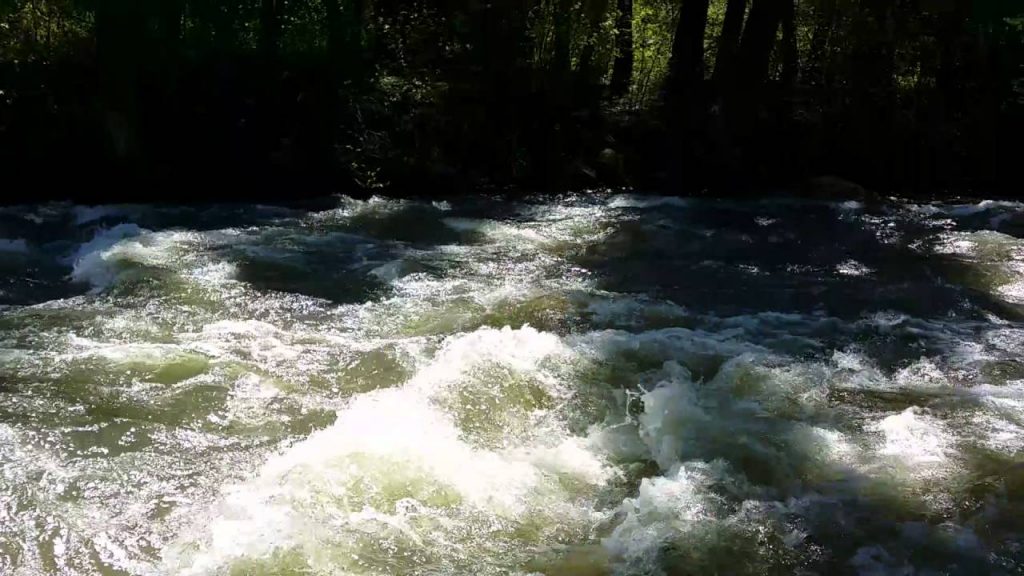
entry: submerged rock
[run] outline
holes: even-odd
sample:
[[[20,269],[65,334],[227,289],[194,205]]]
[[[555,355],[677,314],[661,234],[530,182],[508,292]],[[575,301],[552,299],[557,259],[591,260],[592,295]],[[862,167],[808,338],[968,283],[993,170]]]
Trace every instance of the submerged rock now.
[[[858,184],[836,176],[818,176],[807,180],[802,187],[801,192],[803,196],[819,200],[838,201],[854,200],[871,205],[882,203],[882,197],[876,193],[868,190]]]

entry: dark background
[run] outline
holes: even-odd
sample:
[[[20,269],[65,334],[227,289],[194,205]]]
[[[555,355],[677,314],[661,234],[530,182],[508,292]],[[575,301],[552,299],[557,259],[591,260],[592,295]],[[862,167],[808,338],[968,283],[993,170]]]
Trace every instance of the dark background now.
[[[836,174],[878,192],[941,197],[955,194],[1018,195],[1017,168],[1024,117],[1024,2],[1005,0],[301,0],[0,0],[0,167],[3,171],[2,202],[66,198],[85,201],[285,200],[334,193],[458,194],[492,190],[561,190],[620,185],[673,193],[764,194],[776,189],[828,195],[834,191],[803,184],[811,177]]]

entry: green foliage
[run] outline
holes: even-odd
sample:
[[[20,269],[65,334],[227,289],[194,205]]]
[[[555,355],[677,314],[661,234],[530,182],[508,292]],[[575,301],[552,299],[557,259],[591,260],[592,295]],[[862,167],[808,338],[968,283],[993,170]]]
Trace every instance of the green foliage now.
[[[635,66],[632,84],[627,105],[635,110],[649,105],[658,97],[668,69],[674,30],[678,16],[678,4],[670,0],[637,0],[634,4],[634,34]]]
[[[84,45],[92,31],[92,13],[82,9],[70,0],[42,0],[30,2],[22,0],[3,0],[0,4],[0,62],[47,60],[61,54],[67,54]]]

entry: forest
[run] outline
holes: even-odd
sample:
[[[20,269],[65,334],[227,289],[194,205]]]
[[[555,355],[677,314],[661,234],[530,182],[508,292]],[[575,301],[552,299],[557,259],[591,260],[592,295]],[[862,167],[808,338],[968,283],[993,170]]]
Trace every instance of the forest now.
[[[1014,194],[1020,135],[1024,125],[1024,3],[1010,0],[216,0],[0,0],[0,164],[7,174],[7,199],[70,196],[81,199],[255,197],[311,196],[330,192],[427,194],[496,189],[555,191],[624,186],[675,193],[742,193],[796,188],[808,178],[833,174],[885,193],[938,196],[957,193]]]

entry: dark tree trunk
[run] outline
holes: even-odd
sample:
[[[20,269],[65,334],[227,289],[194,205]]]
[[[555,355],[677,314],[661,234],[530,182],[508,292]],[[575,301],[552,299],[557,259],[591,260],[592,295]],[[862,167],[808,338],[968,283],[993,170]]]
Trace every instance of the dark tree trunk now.
[[[955,106],[959,104],[957,96],[963,91],[965,83],[962,76],[965,45],[968,39],[966,32],[971,9],[971,0],[956,0],[951,8],[940,20],[940,31],[937,37],[941,39],[941,47],[939,59],[939,65],[936,75],[936,84],[944,101]]]
[[[861,5],[862,15],[859,19],[859,28],[855,30],[860,40],[851,47],[852,70],[850,79],[853,85],[853,90],[860,93],[859,97],[864,97],[884,106],[895,96],[894,72],[895,64],[895,20],[894,7],[891,0],[862,0]]]
[[[672,180],[681,182],[684,174],[694,173],[700,161],[699,150],[702,146],[702,126],[705,110],[702,90],[704,77],[704,36],[708,17],[709,0],[683,0],[675,33],[664,94],[668,125],[673,135],[673,142],[669,149],[671,155],[669,161]]]
[[[795,10],[794,0],[785,0],[782,21],[782,62],[781,79],[784,86],[791,89],[796,85],[799,73],[799,57],[796,37]]]
[[[180,44],[182,37],[182,20],[184,9],[184,0],[160,0],[159,27],[160,38],[164,45],[164,49],[169,52],[176,52]]]
[[[345,36],[340,3],[339,0],[324,0],[325,14],[325,18],[327,29],[327,46],[328,54],[332,61],[332,66],[337,66],[343,54],[345,41]]]
[[[850,126],[844,133],[844,143],[849,151],[847,155],[850,162],[855,162],[866,177],[881,181],[903,171],[906,160],[906,148],[900,145],[901,135],[897,125],[895,71],[895,6],[891,0],[861,0],[858,5],[859,11],[851,27],[853,40],[848,53],[850,65],[844,80],[847,84],[843,88],[844,105],[842,111],[843,118]],[[948,165],[948,162],[935,158],[936,166]]]
[[[572,10],[572,0],[558,0],[554,17],[554,48],[552,69],[557,77],[566,78],[571,69]]]
[[[815,22],[812,34],[805,73],[811,83],[818,86],[827,84],[825,70],[829,63],[827,57],[831,37],[835,27],[836,9],[835,0],[820,0],[819,6],[815,11]]]
[[[277,56],[280,29],[280,12],[282,0],[261,0],[260,21],[260,49],[264,56],[268,58],[273,58]]]
[[[179,129],[182,124],[180,110],[180,68],[182,52],[182,27],[184,11],[184,0],[156,0],[156,25],[153,50],[142,65],[144,82],[151,87],[149,95],[142,104],[140,123],[143,127],[142,131],[159,136],[147,139],[147,155],[151,158],[165,159],[178,152]]]
[[[713,81],[717,85],[730,82],[733,77],[736,58],[743,26],[746,9],[746,0],[728,0],[723,24],[718,43],[715,67],[713,74]]]
[[[363,77],[363,67],[366,57],[365,26],[366,6],[363,0],[324,0],[327,31],[327,47],[332,67],[339,71],[343,69],[350,79],[358,79]]]
[[[737,57],[735,77],[724,97],[727,138],[742,157],[741,162],[745,169],[761,175],[771,160],[765,160],[780,150],[772,135],[762,140],[761,125],[757,112],[759,103],[765,102],[762,88],[767,78],[771,55],[776,42],[778,30],[786,9],[786,3],[794,0],[753,0],[748,18],[743,33]]]
[[[617,98],[625,96],[629,90],[632,78],[634,65],[633,26],[633,0],[617,0],[618,13],[616,20],[616,38],[615,42],[616,52],[610,84],[610,93],[612,97]]]
[[[741,92],[750,97],[755,96],[750,90],[755,90],[761,86],[767,78],[771,55],[781,21],[786,10],[786,4],[793,0],[754,0],[743,34],[737,58],[737,83]]]
[[[233,27],[233,17],[238,11],[237,0],[188,0],[188,12],[193,23],[203,26],[210,34],[209,40],[210,46],[215,53],[222,54],[229,51],[235,45],[235,33]]]
[[[580,80],[585,88],[589,88],[598,84],[605,73],[600,69],[596,60],[596,48],[601,25],[607,14],[608,0],[587,0],[585,13],[587,25],[587,33],[586,44],[581,52],[578,69]]]
[[[704,76],[704,36],[708,17],[709,0],[683,0],[674,39],[669,67],[668,83],[667,90],[669,99],[678,101],[682,99],[693,100],[692,92],[699,88]]]
[[[97,56],[100,78],[103,125],[111,156],[119,161],[137,156],[139,151],[137,98],[139,73],[145,44],[144,19],[138,3],[133,0],[105,0],[99,3],[94,16]]]
[[[346,48],[352,51],[354,55],[359,56],[364,48],[365,30],[366,5],[365,0],[349,0],[345,8],[344,28],[346,33],[345,40]]]

